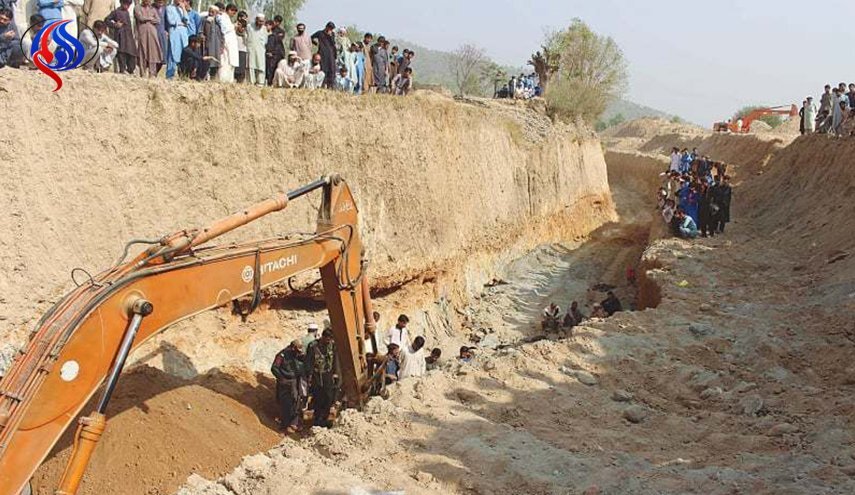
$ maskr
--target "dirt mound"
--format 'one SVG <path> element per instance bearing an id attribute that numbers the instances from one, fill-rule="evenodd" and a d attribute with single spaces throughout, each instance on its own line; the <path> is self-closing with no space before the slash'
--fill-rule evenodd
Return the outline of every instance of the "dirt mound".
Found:
<path id="1" fill-rule="evenodd" d="M 644 138 L 649 139 L 664 133 L 699 134 L 706 132 L 705 130 L 697 126 L 691 124 L 674 122 L 662 119 L 654 118 L 642 118 L 623 123 L 605 130 L 600 134 L 606 138 Z"/>
<path id="2" fill-rule="evenodd" d="M 107 430 L 94 455 L 81 489 L 80 494 L 171 494 L 192 474 L 214 477 L 226 474 L 244 456 L 269 448 L 282 438 L 275 430 L 272 378 L 264 375 L 251 375 L 241 371 L 216 372 L 189 380 L 183 380 L 150 367 L 142 367 L 123 375 L 108 410 L 109 420 Z M 32 480 L 37 493 L 53 493 L 64 469 L 70 452 L 71 428 Z M 83 410 L 90 411 L 95 408 L 95 401 Z"/>
<path id="3" fill-rule="evenodd" d="M 754 133 L 767 133 L 772 131 L 773 127 L 761 120 L 756 120 L 751 125 L 751 131 Z"/>

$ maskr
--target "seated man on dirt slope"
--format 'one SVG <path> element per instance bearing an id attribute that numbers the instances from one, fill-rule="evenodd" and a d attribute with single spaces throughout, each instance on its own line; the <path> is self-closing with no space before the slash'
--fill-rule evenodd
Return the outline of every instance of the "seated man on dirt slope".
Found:
<path id="1" fill-rule="evenodd" d="M 544 309 L 541 325 L 543 331 L 557 330 L 560 322 L 560 307 L 552 301 L 549 306 Z"/>
<path id="2" fill-rule="evenodd" d="M 686 214 L 686 212 L 679 207 L 675 216 L 679 220 L 677 233 L 679 237 L 686 239 L 693 239 L 697 237 L 699 233 L 698 227 L 692 217 Z"/>
<path id="3" fill-rule="evenodd" d="M 608 291 L 606 299 L 601 302 L 601 306 L 608 316 L 614 315 L 614 313 L 622 311 L 622 304 L 616 296 L 613 291 Z"/>

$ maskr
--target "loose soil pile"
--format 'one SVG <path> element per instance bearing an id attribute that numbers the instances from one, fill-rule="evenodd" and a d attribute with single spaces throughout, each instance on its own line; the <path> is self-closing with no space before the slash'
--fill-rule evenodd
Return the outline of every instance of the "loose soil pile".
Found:
<path id="1" fill-rule="evenodd" d="M 98 446 L 82 485 L 81 494 L 172 494 L 192 472 L 213 478 L 231 470 L 244 456 L 267 449 L 280 440 L 274 420 L 276 413 L 272 377 L 235 370 L 209 373 L 191 380 L 184 380 L 153 368 L 144 366 L 123 375 L 108 410 L 109 419 L 107 432 Z M 50 459 L 39 470 L 33 480 L 36 493 L 53 494 L 67 462 L 73 429 L 61 440 Z M 95 406 L 94 401 L 85 411 L 91 411 Z"/>

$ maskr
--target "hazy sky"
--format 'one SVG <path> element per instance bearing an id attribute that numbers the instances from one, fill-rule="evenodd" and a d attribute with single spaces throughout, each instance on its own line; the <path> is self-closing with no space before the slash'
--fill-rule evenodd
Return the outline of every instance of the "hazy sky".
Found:
<path id="1" fill-rule="evenodd" d="M 567 26 L 573 17 L 580 17 L 597 32 L 614 37 L 626 54 L 630 67 L 629 99 L 707 126 L 747 104 L 799 104 L 808 93 L 817 96 L 825 83 L 855 82 L 855 1 L 828 0 L 818 3 L 796 0 L 440 0 L 397 0 L 390 2 L 359 2 L 351 0 L 308 0 L 298 17 L 314 29 L 331 19 L 339 25 L 355 24 L 362 29 L 412 41 L 431 48 L 451 50 L 466 42 L 485 47 L 492 58 L 504 64 L 522 66 L 541 41 L 545 28 Z"/>

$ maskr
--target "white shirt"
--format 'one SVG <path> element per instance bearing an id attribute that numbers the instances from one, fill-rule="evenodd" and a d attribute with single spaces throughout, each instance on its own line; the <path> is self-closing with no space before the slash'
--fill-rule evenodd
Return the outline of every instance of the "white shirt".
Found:
<path id="1" fill-rule="evenodd" d="M 681 157 L 679 153 L 676 153 L 672 152 L 671 157 L 670 171 L 678 171 L 680 167 L 681 161 Z"/>
<path id="2" fill-rule="evenodd" d="M 544 317 L 550 317 L 557 318 L 560 314 L 560 307 L 556 305 L 554 309 L 550 306 L 547 306 L 544 310 Z"/>
<path id="3" fill-rule="evenodd" d="M 408 330 L 407 328 L 399 329 L 395 325 L 387 332 L 387 336 L 384 343 L 388 345 L 393 343 L 398 345 L 401 348 L 402 352 L 410 347 L 410 340 Z"/>
<path id="4" fill-rule="evenodd" d="M 426 372 L 425 349 L 422 348 L 417 351 L 413 351 L 409 346 L 401 348 L 400 358 L 399 381 L 409 377 L 425 376 Z"/>

